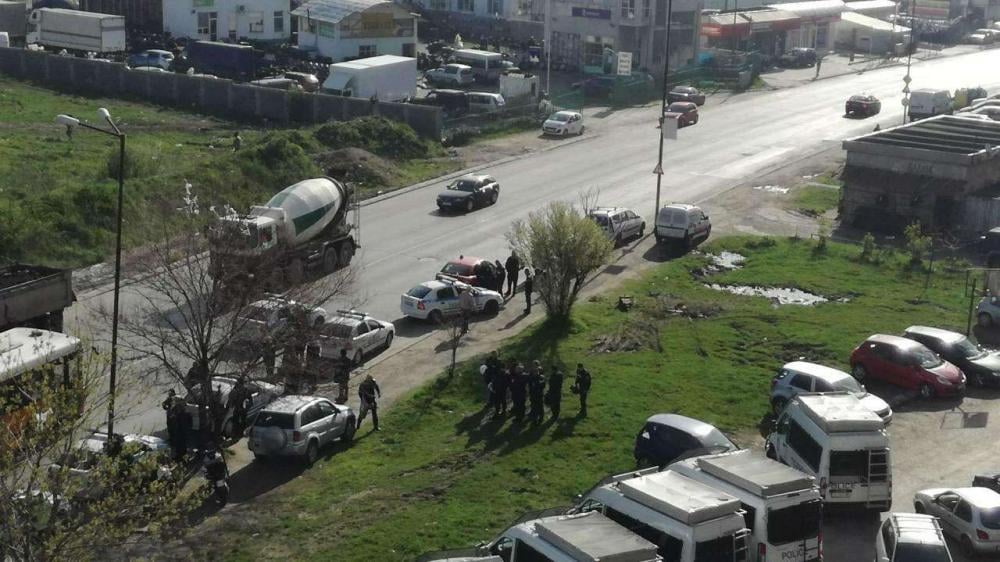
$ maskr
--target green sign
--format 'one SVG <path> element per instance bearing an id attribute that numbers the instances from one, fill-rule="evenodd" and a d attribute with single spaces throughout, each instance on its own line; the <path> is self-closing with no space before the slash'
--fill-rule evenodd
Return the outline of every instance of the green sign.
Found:
<path id="1" fill-rule="evenodd" d="M 214 6 L 214 0 L 193 0 L 193 6 L 197 8 L 200 7 L 210 7 Z"/>

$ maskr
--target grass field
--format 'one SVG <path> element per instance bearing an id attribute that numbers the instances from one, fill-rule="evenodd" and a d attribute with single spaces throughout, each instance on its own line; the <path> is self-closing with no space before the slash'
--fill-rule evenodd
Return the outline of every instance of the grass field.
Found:
<path id="1" fill-rule="evenodd" d="M 128 137 L 127 151 L 125 239 L 129 247 L 165 232 L 157 227 L 167 224 L 182 202 L 185 181 L 190 182 L 202 206 L 229 204 L 238 209 L 265 202 L 274 193 L 296 181 L 326 172 L 323 154 L 328 149 L 312 137 L 317 127 L 283 131 L 268 131 L 208 117 L 138 103 L 67 95 L 0 77 L 0 208 L 6 220 L 0 221 L 0 262 L 16 260 L 75 267 L 103 260 L 112 250 L 116 189 L 117 141 L 112 137 L 78 128 L 68 140 L 64 127 L 54 124 L 56 114 L 67 113 L 100 126 L 96 111 L 98 107 L 107 107 Z M 361 197 L 431 178 L 456 168 L 460 163 L 444 158 L 390 160 L 378 182 L 362 186 Z M 232 152 L 232 134 L 240 129 L 244 148 L 238 153 Z"/>
<path id="2" fill-rule="evenodd" d="M 205 533 L 203 547 L 226 559 L 367 560 L 409 560 L 423 551 L 464 547 L 493 536 L 523 511 L 567 504 L 605 474 L 632 469 L 633 438 L 647 415 L 672 411 L 705 420 L 739 436 L 751 435 L 768 411 L 767 396 L 771 376 L 782 363 L 802 357 L 845 369 L 851 348 L 873 332 L 897 333 L 915 323 L 964 329 L 963 274 L 959 271 L 936 271 L 925 294 L 923 272 L 906 266 L 901 255 L 883 251 L 879 264 L 859 262 L 860 247 L 831 243 L 820 252 L 815 241 L 793 239 L 727 238 L 709 244 L 707 251 L 731 250 L 748 257 L 742 269 L 712 275 L 712 282 L 801 288 L 827 297 L 831 302 L 812 307 L 774 305 L 765 298 L 737 296 L 708 289 L 696 274 L 708 261 L 703 255 L 692 255 L 660 265 L 621 289 L 578 305 L 568 326 L 534 325 L 503 348 L 500 355 L 561 365 L 570 377 L 576 362 L 583 361 L 594 377 L 589 418 L 576 418 L 577 404 L 565 385 L 562 419 L 535 427 L 485 416 L 477 360 L 468 361 L 451 379 L 443 376 L 399 403 L 384 419 L 382 433 L 362 434 L 352 448 L 335 454 L 240 514 L 242 525 Z M 617 295 L 633 295 L 637 304 L 627 313 L 616 309 Z"/>
<path id="3" fill-rule="evenodd" d="M 829 210 L 837 208 L 839 203 L 840 193 L 839 189 L 827 187 L 822 187 L 814 185 L 803 185 L 794 189 L 789 205 L 793 209 L 806 215 L 816 217 L 821 216 Z"/>

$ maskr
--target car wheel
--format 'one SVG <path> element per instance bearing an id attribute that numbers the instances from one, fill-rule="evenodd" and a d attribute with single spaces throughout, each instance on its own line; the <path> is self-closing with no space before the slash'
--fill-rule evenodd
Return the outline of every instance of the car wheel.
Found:
<path id="1" fill-rule="evenodd" d="M 494 300 L 489 300 L 484 306 L 483 311 L 486 315 L 493 316 L 497 315 L 499 312 L 499 303 Z"/>
<path id="2" fill-rule="evenodd" d="M 322 262 L 324 271 L 331 273 L 337 269 L 339 262 L 339 256 L 337 250 L 333 247 L 327 247 L 324 252 Z"/>
<path id="3" fill-rule="evenodd" d="M 495 204 L 496 204 L 498 200 L 499 195 L 499 191 L 493 191 L 491 195 L 490 205 Z"/>
<path id="4" fill-rule="evenodd" d="M 925 514 L 926 510 L 923 504 L 917 501 L 914 505 L 914 511 L 918 514 Z"/>
<path id="5" fill-rule="evenodd" d="M 313 466 L 318 458 L 318 444 L 314 441 L 310 441 L 307 447 L 306 453 L 304 459 L 305 464 L 309 467 Z"/>
<path id="6" fill-rule="evenodd" d="M 344 242 L 343 242 L 339 248 L 338 255 L 339 256 L 338 263 L 340 267 L 345 267 L 349 266 L 355 252 L 355 245 L 349 240 Z"/>
<path id="7" fill-rule="evenodd" d="M 645 226 L 646 226 L 644 222 L 643 222 L 640 227 L 639 231 L 638 232 L 638 238 L 642 238 L 644 235 Z"/>
<path id="8" fill-rule="evenodd" d="M 384 349 L 389 349 L 393 340 L 394 336 L 394 334 L 393 333 L 389 333 L 386 338 L 384 344 Z"/>
<path id="9" fill-rule="evenodd" d="M 920 396 L 924 399 L 928 399 L 933 397 L 935 393 L 933 387 L 929 383 L 925 383 L 920 386 L 919 391 Z"/>
<path id="10" fill-rule="evenodd" d="M 787 404 L 787 399 L 780 397 L 776 397 L 772 402 L 772 411 L 776 416 L 783 411 Z"/>
<path id="11" fill-rule="evenodd" d="M 682 242 L 683 248 L 686 252 L 686 250 L 690 250 L 692 246 L 692 238 L 689 233 L 686 233 L 684 237 Z"/>
<path id="12" fill-rule="evenodd" d="M 471 197 L 467 200 L 466 207 L 466 212 L 470 212 L 474 210 L 474 202 L 472 198 Z"/>
<path id="13" fill-rule="evenodd" d="M 579 136 L 583 135 L 585 130 L 585 126 L 581 126 L 577 135 Z"/>
<path id="14" fill-rule="evenodd" d="M 777 455 L 773 445 L 769 444 L 765 446 L 765 456 L 770 459 L 777 461 Z"/>
<path id="15" fill-rule="evenodd" d="M 346 422 L 347 426 L 342 436 L 341 437 L 341 441 L 348 443 L 352 442 L 357 430 L 357 425 L 356 420 L 353 416 L 347 418 Z"/>
<path id="16" fill-rule="evenodd" d="M 993 321 L 992 317 L 989 313 L 983 312 L 978 315 L 977 319 L 979 326 L 986 328 L 993 325 Z"/>
<path id="17" fill-rule="evenodd" d="M 982 373 L 977 372 L 973 372 L 972 376 L 970 377 L 970 381 L 972 385 L 979 387 L 986 387 L 985 379 Z"/>
<path id="18" fill-rule="evenodd" d="M 968 536 L 964 535 L 960 539 L 961 548 L 966 557 L 970 558 L 974 558 L 977 554 L 971 540 Z"/>
<path id="19" fill-rule="evenodd" d="M 863 365 L 859 364 L 855 364 L 852 368 L 852 375 L 857 381 L 862 382 L 867 378 L 868 374 L 866 369 Z"/>
<path id="20" fill-rule="evenodd" d="M 615 237 L 613 241 L 613 246 L 616 248 L 622 245 L 623 241 L 620 233 L 615 236 Z"/>
<path id="21" fill-rule="evenodd" d="M 364 355 L 361 349 L 357 350 L 352 359 L 352 362 L 355 367 L 360 366 L 364 360 Z"/>
<path id="22" fill-rule="evenodd" d="M 436 324 L 443 324 L 443 315 L 440 310 L 434 310 L 429 313 L 427 318 L 431 323 Z"/>

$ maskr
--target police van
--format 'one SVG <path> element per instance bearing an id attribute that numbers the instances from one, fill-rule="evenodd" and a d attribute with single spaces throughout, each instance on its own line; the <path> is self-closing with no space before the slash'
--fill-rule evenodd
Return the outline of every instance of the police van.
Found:
<path id="1" fill-rule="evenodd" d="M 766 455 L 772 458 L 817 478 L 823 500 L 829 504 L 849 504 L 886 512 L 891 507 L 892 487 L 889 439 L 882 419 L 868 408 L 854 395 L 844 392 L 833 393 L 801 394 L 795 397 L 779 416 L 775 428 L 766 440 Z"/>
<path id="2" fill-rule="evenodd" d="M 751 552 L 756 552 L 755 562 L 817 562 L 822 560 L 822 501 L 815 478 L 798 470 L 746 450 L 691 458 L 670 465 L 669 469 L 738 498 L 745 513 L 746 524 L 750 531 L 749 544 Z"/>
<path id="3" fill-rule="evenodd" d="M 582 496 L 572 513 L 598 512 L 658 546 L 658 552 L 665 562 L 748 562 L 747 530 L 740 502 L 737 498 L 672 471 L 658 472 L 653 468 L 607 479 Z"/>

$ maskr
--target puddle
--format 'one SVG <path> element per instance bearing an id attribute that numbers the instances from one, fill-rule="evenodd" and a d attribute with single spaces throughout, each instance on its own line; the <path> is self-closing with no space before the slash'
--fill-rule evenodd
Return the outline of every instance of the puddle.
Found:
<path id="1" fill-rule="evenodd" d="M 759 190 L 771 193 L 787 194 L 790 188 L 783 187 L 776 185 L 763 185 L 761 186 L 754 186 L 753 189 L 755 190 Z"/>
<path id="2" fill-rule="evenodd" d="M 716 255 L 712 254 L 710 256 L 714 265 L 719 268 L 729 270 L 741 268 L 744 264 L 746 259 L 745 256 L 733 252 L 723 251 Z"/>
<path id="3" fill-rule="evenodd" d="M 760 296 L 765 297 L 780 305 L 796 305 L 809 306 L 830 301 L 825 297 L 797 289 L 789 288 L 760 287 L 739 285 L 724 285 L 712 283 L 705 286 L 717 291 L 723 291 L 742 296 Z"/>

